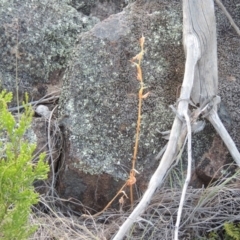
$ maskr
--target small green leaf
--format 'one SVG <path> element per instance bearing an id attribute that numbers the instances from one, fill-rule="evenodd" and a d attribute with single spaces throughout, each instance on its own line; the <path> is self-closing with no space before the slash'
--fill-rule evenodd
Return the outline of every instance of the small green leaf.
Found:
<path id="1" fill-rule="evenodd" d="M 23 138 L 24 135 L 31 124 L 33 112 L 30 106 L 24 103 L 25 111 L 21 116 L 19 122 L 17 122 L 12 114 L 8 111 L 7 104 L 12 100 L 12 94 L 5 91 L 0 92 L 0 139 L 5 139 L 1 141 L 0 160 L 0 238 L 4 240 L 14 239 L 23 240 L 27 239 L 36 229 L 36 227 L 29 225 L 28 220 L 32 205 L 38 202 L 39 195 L 34 191 L 33 182 L 40 179 L 46 179 L 49 168 L 48 164 L 44 161 L 45 157 L 45 154 L 41 154 L 38 162 L 33 164 L 32 161 L 33 154 L 36 148 L 36 144 L 31 144 Z"/>

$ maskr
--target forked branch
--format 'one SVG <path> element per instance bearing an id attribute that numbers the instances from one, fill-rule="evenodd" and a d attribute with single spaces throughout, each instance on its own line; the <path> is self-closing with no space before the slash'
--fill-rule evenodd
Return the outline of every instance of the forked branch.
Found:
<path id="1" fill-rule="evenodd" d="M 196 118 L 192 117 L 191 122 L 196 121 L 200 113 L 203 113 L 216 129 L 228 148 L 235 161 L 240 167 L 240 155 L 234 143 L 218 117 L 217 112 L 217 106 L 213 101 L 216 97 L 218 89 L 217 62 L 216 26 L 213 0 L 183 0 L 183 27 L 184 45 L 186 57 L 185 72 L 176 116 L 172 127 L 168 144 L 165 152 L 157 169 L 151 179 L 148 187 L 140 202 L 120 228 L 113 240 L 121 240 L 129 230 L 135 221 L 143 212 L 150 201 L 156 189 L 162 184 L 164 179 L 167 175 L 177 155 L 184 143 L 187 133 L 188 135 L 188 172 L 183 191 L 177 218 L 175 234 L 175 240 L 178 240 L 178 231 L 181 218 L 181 214 L 188 183 L 190 179 L 191 167 L 191 129 L 189 117 L 189 102 L 193 101 L 195 105 L 200 105 L 198 113 Z M 181 119 L 185 119 L 184 123 Z M 186 129 L 186 122 L 187 124 L 187 132 Z"/>

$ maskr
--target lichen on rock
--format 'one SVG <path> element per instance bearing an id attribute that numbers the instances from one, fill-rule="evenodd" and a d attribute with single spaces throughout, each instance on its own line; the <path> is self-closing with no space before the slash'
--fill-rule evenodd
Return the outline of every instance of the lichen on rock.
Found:
<path id="1" fill-rule="evenodd" d="M 22 92 L 27 91 L 30 93 L 34 84 L 38 84 L 49 83 L 49 78 L 52 73 L 57 70 L 62 70 L 66 68 L 70 56 L 76 39 L 78 34 L 82 32 L 87 31 L 99 21 L 94 17 L 87 17 L 70 6 L 65 2 L 61 2 L 53 0 L 35 1 L 27 0 L 25 1 L 1 1 L 0 6 L 0 59 L 2 87 L 12 91 L 15 89 L 16 69 L 18 73 L 19 87 Z"/>
<path id="2" fill-rule="evenodd" d="M 105 193 L 106 199 L 110 199 L 113 193 L 112 185 L 118 181 L 120 186 L 121 182 L 127 179 L 132 157 L 136 127 L 138 104 L 138 83 L 135 70 L 129 60 L 139 52 L 138 39 L 144 34 L 146 41 L 146 50 L 142 66 L 145 84 L 150 94 L 148 98 L 144 100 L 142 111 L 142 119 L 139 152 L 137 162 L 137 170 L 141 173 L 137 183 L 145 187 L 150 175 L 159 163 L 154 161 L 154 157 L 166 142 L 162 140 L 159 131 L 170 129 L 174 115 L 170 111 L 168 106 L 176 101 L 176 90 L 181 81 L 184 56 L 181 44 L 181 16 L 180 5 L 176 3 L 175 8 L 169 8 L 157 1 L 153 3 L 148 2 L 142 5 L 138 3 L 130 5 L 121 12 L 112 16 L 97 24 L 88 32 L 81 34 L 76 43 L 72 60 L 64 76 L 62 94 L 60 104 L 60 115 L 64 116 L 65 133 L 67 137 L 67 146 L 65 163 L 67 167 L 61 174 L 61 185 L 59 189 L 60 195 L 65 196 L 69 186 L 68 179 L 64 177 L 65 171 L 70 177 L 69 170 L 74 174 L 78 171 L 79 177 L 91 175 L 100 177 L 108 175 L 113 180 L 108 182 L 108 189 Z M 96 189 L 96 185 L 86 182 L 86 178 L 82 177 L 82 183 L 88 186 L 78 198 L 89 206 L 95 201 L 89 197 L 87 202 L 83 201 L 87 194 L 91 195 Z M 99 186 L 97 193 L 103 193 Z"/>

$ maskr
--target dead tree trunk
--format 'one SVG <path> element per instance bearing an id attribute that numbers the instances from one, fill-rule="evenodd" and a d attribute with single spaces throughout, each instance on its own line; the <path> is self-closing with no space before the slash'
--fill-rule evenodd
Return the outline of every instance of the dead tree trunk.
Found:
<path id="1" fill-rule="evenodd" d="M 185 71 L 180 97 L 178 103 L 175 120 L 172 127 L 168 144 L 159 166 L 151 178 L 148 188 L 143 196 L 141 201 L 120 228 L 113 240 L 121 240 L 132 225 L 143 212 L 150 201 L 152 196 L 157 188 L 162 184 L 177 156 L 179 152 L 184 145 L 187 135 L 188 143 L 188 159 L 191 160 L 191 131 L 191 127 L 189 123 L 195 123 L 200 114 L 208 119 L 212 124 L 223 140 L 236 163 L 240 166 L 240 155 L 235 145 L 218 116 L 217 111 L 218 103 L 220 103 L 220 97 L 217 96 L 218 89 L 217 56 L 216 25 L 213 0 L 183 0 L 183 34 L 184 40 L 183 42 L 186 56 Z M 189 115 L 189 103 L 193 103 L 196 107 Z M 189 178 L 189 172 L 185 184 L 185 188 L 187 187 Z M 181 217 L 181 208 L 179 214 Z M 177 239 L 177 233 L 174 238 Z M 184 201 L 184 192 L 183 199 Z"/>

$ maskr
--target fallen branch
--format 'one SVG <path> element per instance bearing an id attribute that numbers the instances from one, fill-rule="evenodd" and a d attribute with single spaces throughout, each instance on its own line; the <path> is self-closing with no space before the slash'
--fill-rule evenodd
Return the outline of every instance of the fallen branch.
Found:
<path id="1" fill-rule="evenodd" d="M 206 117 L 211 123 L 214 127 L 217 132 L 220 136 L 228 149 L 232 157 L 239 167 L 240 167 L 240 154 L 234 142 L 226 129 L 220 119 L 216 111 L 217 110 L 212 110 L 210 114 Z"/>
<path id="2" fill-rule="evenodd" d="M 46 95 L 40 99 L 36 101 L 33 101 L 26 104 L 29 105 L 35 106 L 39 104 L 45 103 L 49 103 L 55 101 L 59 99 L 59 95 L 54 95 L 57 93 L 59 93 L 59 91 L 55 91 Z M 23 105 L 19 105 L 21 106 L 9 108 L 8 111 L 13 112 L 15 112 L 19 110 L 24 109 L 24 106 Z"/>
<path id="3" fill-rule="evenodd" d="M 183 29 L 184 45 L 186 57 L 185 72 L 176 116 L 172 128 L 166 150 L 158 167 L 151 179 L 147 189 L 140 202 L 120 228 L 113 240 L 121 240 L 129 230 L 133 224 L 143 212 L 150 201 L 155 191 L 163 182 L 176 158 L 178 153 L 184 144 L 184 140 L 187 134 L 186 125 L 181 119 L 187 120 L 188 132 L 188 173 L 183 190 L 178 213 L 175 234 L 175 240 L 178 240 L 178 233 L 182 209 L 191 171 L 191 128 L 189 124 L 189 119 L 188 114 L 189 108 L 189 103 L 192 100 L 195 105 L 199 105 L 200 113 L 203 112 L 207 118 L 211 122 L 222 138 L 236 162 L 240 167 L 240 155 L 234 143 L 221 122 L 217 114 L 217 105 L 213 102 L 218 90 L 217 61 L 216 25 L 213 0 L 183 0 Z M 190 122 L 196 121 L 196 118 Z"/>
<path id="4" fill-rule="evenodd" d="M 215 0 L 219 6 L 223 11 L 226 16 L 230 22 L 230 23 L 232 26 L 236 31 L 239 36 L 240 36 L 240 30 L 236 24 L 235 23 L 233 19 L 225 7 L 220 0 Z"/>
<path id="5" fill-rule="evenodd" d="M 192 145 L 191 147 L 192 142 L 191 125 L 190 119 L 188 113 L 185 113 L 184 115 L 186 122 L 187 126 L 187 130 L 188 134 L 187 133 L 188 149 L 188 162 L 187 175 L 183 188 L 179 206 L 178 210 L 176 223 L 175 226 L 175 240 L 178 240 L 179 227 L 181 219 L 182 212 L 184 204 L 185 198 L 187 191 L 188 186 L 191 178 L 192 158 Z"/>

